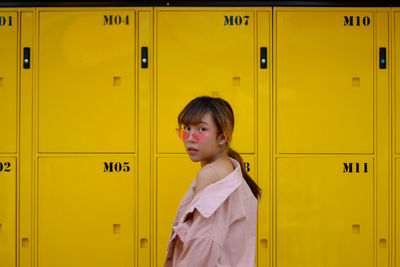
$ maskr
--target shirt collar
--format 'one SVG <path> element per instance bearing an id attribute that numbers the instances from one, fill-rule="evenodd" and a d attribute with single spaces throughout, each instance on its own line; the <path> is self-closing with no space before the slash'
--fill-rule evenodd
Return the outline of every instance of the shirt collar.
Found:
<path id="1" fill-rule="evenodd" d="M 232 157 L 228 157 L 231 161 L 235 168 L 231 173 L 216 182 L 209 185 L 205 187 L 196 194 L 193 199 L 187 212 L 191 211 L 196 207 L 203 217 L 207 218 L 212 215 L 215 211 L 230 195 L 241 183 L 243 181 L 240 163 Z M 190 190 L 192 190 L 196 183 L 196 177 L 190 185 Z"/>

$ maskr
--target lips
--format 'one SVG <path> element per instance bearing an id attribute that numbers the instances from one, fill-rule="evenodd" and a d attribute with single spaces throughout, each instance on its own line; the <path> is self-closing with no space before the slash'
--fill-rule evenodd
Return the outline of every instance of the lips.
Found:
<path id="1" fill-rule="evenodd" d="M 191 155 L 194 154 L 198 152 L 198 150 L 191 147 L 187 148 L 188 155 L 189 154 Z"/>
<path id="2" fill-rule="evenodd" d="M 199 151 L 195 150 L 188 150 L 188 152 L 186 152 L 190 155 L 193 155 L 197 153 Z"/>

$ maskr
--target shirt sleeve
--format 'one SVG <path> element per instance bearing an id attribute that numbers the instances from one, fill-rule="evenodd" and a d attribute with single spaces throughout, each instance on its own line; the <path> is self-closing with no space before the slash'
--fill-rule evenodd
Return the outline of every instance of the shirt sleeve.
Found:
<path id="1" fill-rule="evenodd" d="M 215 242 L 214 240 L 206 238 L 195 238 L 190 240 L 189 240 L 184 243 L 182 252 L 177 261 L 177 266 L 180 267 L 206 267 L 204 266 L 211 267 L 216 267 L 217 263 L 220 253 L 220 245 Z"/>

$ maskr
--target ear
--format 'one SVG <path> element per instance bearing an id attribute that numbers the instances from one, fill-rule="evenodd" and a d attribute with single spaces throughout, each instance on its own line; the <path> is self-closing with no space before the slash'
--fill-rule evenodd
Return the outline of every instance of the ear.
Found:
<path id="1" fill-rule="evenodd" d="M 226 142 L 226 140 L 224 132 L 222 132 L 218 134 L 217 142 L 220 143 L 218 142 L 222 141 Z"/>

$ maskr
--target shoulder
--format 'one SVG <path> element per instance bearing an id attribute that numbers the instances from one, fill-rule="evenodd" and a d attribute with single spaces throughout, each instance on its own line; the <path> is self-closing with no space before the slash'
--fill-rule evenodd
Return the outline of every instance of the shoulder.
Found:
<path id="1" fill-rule="evenodd" d="M 205 187 L 217 181 L 218 179 L 218 177 L 214 167 L 209 164 L 208 164 L 199 169 L 199 171 L 197 173 L 196 179 L 195 192 L 197 192 L 204 188 Z"/>

